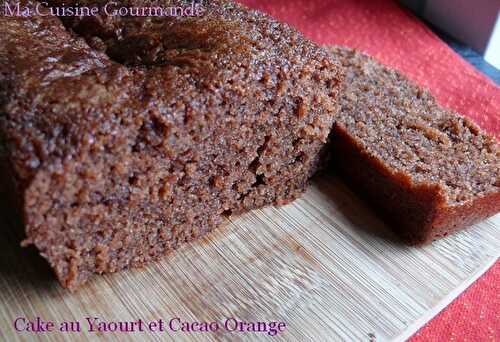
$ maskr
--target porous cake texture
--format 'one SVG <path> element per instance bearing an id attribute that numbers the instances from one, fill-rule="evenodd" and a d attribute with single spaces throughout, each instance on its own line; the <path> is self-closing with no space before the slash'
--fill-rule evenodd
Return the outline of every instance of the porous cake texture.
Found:
<path id="1" fill-rule="evenodd" d="M 330 47 L 334 59 L 344 67 L 346 75 L 339 101 L 341 108 L 336 118 L 331 135 L 336 167 L 362 197 L 368 200 L 405 241 L 415 244 L 425 243 L 486 218 L 500 211 L 500 150 L 497 141 L 468 119 L 438 105 L 432 95 L 414 84 L 398 72 L 382 65 L 369 56 L 348 48 Z"/>
<path id="2" fill-rule="evenodd" d="M 74 290 L 95 273 L 111 272 L 142 265 L 165 254 L 182 243 L 200 237 L 221 223 L 224 216 L 267 205 L 287 203 L 301 194 L 318 165 L 320 153 L 330 131 L 337 108 L 336 99 L 342 74 L 327 52 L 308 41 L 294 30 L 260 13 L 228 1 L 204 1 L 203 15 L 196 17 L 109 17 L 101 13 L 95 16 L 62 18 L 37 15 L 26 17 L 0 15 L 0 130 L 3 142 L 2 166 L 11 173 L 26 231 L 25 244 L 34 244 L 50 264 L 63 286 Z M 144 1 L 120 1 L 123 6 L 160 5 L 190 5 L 190 1 Z M 65 5 L 105 5 L 106 1 L 64 1 Z M 37 1 L 21 1 L 21 6 L 35 9 Z M 61 4 L 57 1 L 48 1 L 52 6 Z M 49 14 L 42 5 L 42 14 Z"/>

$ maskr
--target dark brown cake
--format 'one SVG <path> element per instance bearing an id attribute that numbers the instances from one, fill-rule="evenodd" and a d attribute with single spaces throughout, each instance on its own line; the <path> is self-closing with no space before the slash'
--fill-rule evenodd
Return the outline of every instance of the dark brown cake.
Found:
<path id="1" fill-rule="evenodd" d="M 291 29 L 257 12 L 227 1 L 207 1 L 201 17 L 88 17 L 60 19 L 52 16 L 15 17 L 0 14 L 0 130 L 4 141 L 3 164 L 12 174 L 27 234 L 26 244 L 34 244 L 51 265 L 63 286 L 74 289 L 86 281 L 90 275 L 138 266 L 163 255 L 183 242 L 193 240 L 216 227 L 225 215 L 266 205 L 287 203 L 303 193 L 308 177 L 316 170 L 320 151 L 330 131 L 336 109 L 336 96 L 341 76 L 328 54 Z M 185 5 L 191 1 L 155 1 L 162 6 Z M 154 3 L 145 1 L 121 1 L 121 5 L 136 6 Z M 68 4 L 104 4 L 104 1 L 64 1 Z M 34 9 L 35 1 L 21 1 L 21 5 Z"/>
<path id="2" fill-rule="evenodd" d="M 495 139 L 483 132 L 471 121 L 447 109 L 440 107 L 429 93 L 416 86 L 399 73 L 380 64 L 368 56 L 347 48 L 333 47 L 331 53 L 345 68 L 346 76 L 339 100 L 341 108 L 331 135 L 336 166 L 361 195 L 370 201 L 403 239 L 414 244 L 424 243 L 486 218 L 500 211 L 500 149 Z"/>

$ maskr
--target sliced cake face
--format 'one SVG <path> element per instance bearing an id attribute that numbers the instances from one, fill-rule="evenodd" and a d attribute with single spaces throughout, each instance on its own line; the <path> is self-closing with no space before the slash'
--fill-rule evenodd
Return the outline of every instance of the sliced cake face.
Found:
<path id="1" fill-rule="evenodd" d="M 163 255 L 181 243 L 199 237 L 219 224 L 225 215 L 266 205 L 287 203 L 303 193 L 308 177 L 316 170 L 319 154 L 332 125 L 341 74 L 326 52 L 306 40 L 293 30 L 261 14 L 230 2 L 210 1 L 201 17 L 158 18 L 102 17 L 60 20 L 51 16 L 35 16 L 28 18 L 0 16 L 0 25 L 5 33 L 0 36 L 0 77 L 1 133 L 7 144 L 6 161 L 14 176 L 27 233 L 26 243 L 33 243 L 50 263 L 63 286 L 77 288 L 93 273 L 111 272 L 132 266 L 140 266 Z M 186 1 L 156 1 L 164 5 L 186 5 Z M 132 6 L 147 5 L 150 1 L 129 1 L 122 4 Z M 84 1 L 65 1 L 66 5 L 92 3 Z M 26 1 L 22 4 L 33 8 L 38 2 Z M 54 7 L 58 1 L 49 1 Z"/>
<path id="2" fill-rule="evenodd" d="M 404 234 L 408 233 L 417 242 L 431 239 L 436 235 L 441 235 L 500 211 L 499 193 L 500 189 L 500 152 L 498 144 L 494 138 L 481 131 L 479 127 L 467 119 L 447 109 L 440 107 L 429 93 L 415 85 L 399 73 L 380 64 L 372 58 L 348 48 L 335 47 L 330 49 L 334 58 L 345 67 L 346 76 L 343 90 L 339 99 L 341 108 L 332 136 L 335 146 L 342 147 L 345 157 L 338 155 L 335 162 L 345 171 L 355 166 L 373 168 L 362 175 L 363 171 L 356 172 L 351 179 L 363 193 L 379 206 L 388 218 Z"/>

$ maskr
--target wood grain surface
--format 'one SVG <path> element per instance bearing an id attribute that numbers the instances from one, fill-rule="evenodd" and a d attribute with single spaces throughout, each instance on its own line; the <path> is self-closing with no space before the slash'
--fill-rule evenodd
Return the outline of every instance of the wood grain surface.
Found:
<path id="1" fill-rule="evenodd" d="M 284 207 L 259 210 L 228 220 L 227 224 L 200 241 L 185 246 L 162 260 L 147 267 L 94 278 L 87 286 L 73 294 L 59 287 L 45 263 L 33 249 L 18 248 L 19 230 L 15 223 L 3 221 L 3 235 L 0 247 L 0 341 L 40 340 L 45 341 L 89 340 L 124 341 L 150 340 L 201 341 L 252 341 L 256 340 L 311 341 L 374 341 L 403 340 L 415 331 L 487 269 L 500 255 L 500 215 L 464 231 L 421 248 L 401 246 L 382 223 L 341 183 L 334 176 L 317 179 L 302 198 Z M 166 325 L 173 317 L 190 322 L 198 321 L 219 322 L 220 328 L 215 332 L 137 332 L 121 333 L 88 331 L 87 317 L 105 322 L 142 320 L 146 322 L 164 320 Z M 285 322 L 285 330 L 272 337 L 265 332 L 227 332 L 222 324 L 229 318 L 247 322 Z M 13 325 L 17 318 L 37 319 L 54 322 L 54 332 L 16 332 Z M 58 332 L 62 322 L 79 321 L 81 332 Z"/>

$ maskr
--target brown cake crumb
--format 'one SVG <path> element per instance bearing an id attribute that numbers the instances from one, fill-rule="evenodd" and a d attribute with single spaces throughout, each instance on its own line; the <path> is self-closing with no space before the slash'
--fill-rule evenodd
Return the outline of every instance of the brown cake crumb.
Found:
<path id="1" fill-rule="evenodd" d="M 500 150 L 495 138 L 485 133 L 470 120 L 438 105 L 432 95 L 417 86 L 396 71 L 382 65 L 370 57 L 351 49 L 339 47 L 331 47 L 332 57 L 345 67 L 346 77 L 339 101 L 341 108 L 331 135 L 332 147 L 335 152 L 335 164 L 349 182 L 353 184 L 359 193 L 373 204 L 398 233 L 407 241 L 417 244 L 426 242 L 477 222 L 500 211 Z"/>
<path id="2" fill-rule="evenodd" d="M 302 194 L 309 178 L 317 168 L 319 155 L 332 126 L 341 74 L 326 52 L 305 39 L 289 26 L 281 24 L 260 13 L 228 1 L 206 2 L 202 17 L 66 17 L 63 22 L 52 16 L 11 17 L 0 14 L 0 130 L 5 147 L 1 165 L 12 172 L 29 243 L 34 244 L 51 265 L 63 286 L 74 289 L 82 284 L 94 273 L 112 272 L 141 265 L 162 256 L 182 243 L 200 237 L 221 223 L 223 216 L 271 204 L 284 204 Z M 185 5 L 191 1 L 144 1 L 120 1 L 125 7 L 156 3 L 164 6 Z M 105 4 L 100 1 L 63 1 L 66 5 Z M 21 5 L 34 9 L 36 1 L 21 1 Z"/>

